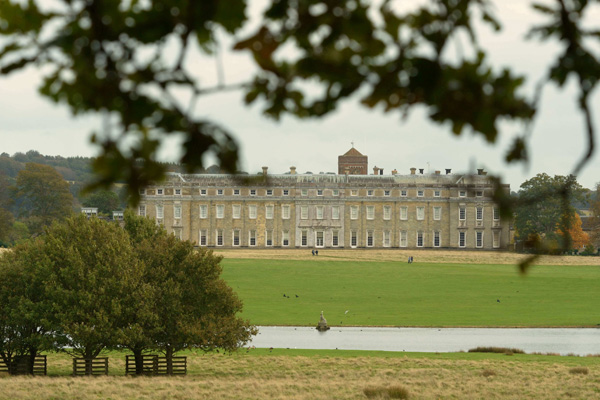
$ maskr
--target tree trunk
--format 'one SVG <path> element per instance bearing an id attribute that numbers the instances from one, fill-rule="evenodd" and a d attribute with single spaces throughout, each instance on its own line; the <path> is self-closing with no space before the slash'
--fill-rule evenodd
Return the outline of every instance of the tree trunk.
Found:
<path id="1" fill-rule="evenodd" d="M 144 374 L 143 365 L 142 349 L 137 349 L 137 348 L 132 350 L 134 355 L 135 365 L 135 371 L 136 375 L 140 375 Z"/>
<path id="2" fill-rule="evenodd" d="M 165 355 L 166 361 L 167 371 L 167 375 L 173 375 L 173 353 L 174 355 L 173 349 L 171 346 L 167 346 L 166 349 Z"/>
<path id="3" fill-rule="evenodd" d="M 29 348 L 29 353 L 27 363 L 27 374 L 32 375 L 34 374 L 34 370 L 35 360 L 37 356 L 38 352 L 38 348 Z"/>

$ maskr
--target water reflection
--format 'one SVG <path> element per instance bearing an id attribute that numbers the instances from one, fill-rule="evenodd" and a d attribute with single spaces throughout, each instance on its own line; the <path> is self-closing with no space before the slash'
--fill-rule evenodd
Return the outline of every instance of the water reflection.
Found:
<path id="1" fill-rule="evenodd" d="M 480 346 L 491 346 L 517 348 L 529 353 L 535 352 L 584 355 L 600 353 L 600 330 L 591 328 L 524 328 L 520 329 L 510 328 L 379 328 L 357 327 L 332 327 L 328 332 L 319 332 L 313 327 L 284 327 L 260 326 L 258 335 L 253 338 L 251 345 L 264 348 L 332 349 L 355 350 L 373 350 L 419 352 L 450 352 L 465 351 Z"/>

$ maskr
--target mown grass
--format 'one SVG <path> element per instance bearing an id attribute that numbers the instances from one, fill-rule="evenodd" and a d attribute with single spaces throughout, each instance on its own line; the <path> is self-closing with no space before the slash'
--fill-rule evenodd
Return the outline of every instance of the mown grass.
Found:
<path id="1" fill-rule="evenodd" d="M 445 399 L 456 398 L 514 399 L 531 398 L 557 399 L 566 398 L 597 398 L 599 393 L 600 357 L 565 357 L 515 354 L 511 357 L 493 353 L 464 353 L 440 354 L 340 351 L 267 349 L 253 349 L 232 354 L 203 354 L 183 353 L 189 356 L 189 374 L 184 377 L 171 378 L 123 377 L 124 352 L 109 352 L 111 376 L 94 378 L 60 376 L 69 372 L 70 359 L 64 354 L 50 354 L 48 360 L 52 377 L 0 377 L 0 399 L 79 399 L 83 400 L 102 399 L 124 400 L 129 399 L 340 399 L 366 399 L 368 393 L 375 398 Z M 585 370 L 589 373 L 574 372 Z"/>
<path id="2" fill-rule="evenodd" d="M 312 325 L 317 324 L 320 312 L 324 311 L 329 324 L 336 326 L 436 326 L 459 327 L 467 326 L 524 327 L 565 326 L 595 327 L 600 325 L 600 296 L 596 295 L 600 282 L 600 268 L 596 266 L 536 266 L 526 275 L 520 275 L 513 265 L 496 265 L 387 262 L 357 261 L 336 261 L 314 257 L 306 260 L 223 259 L 224 277 L 244 302 L 243 316 L 258 325 Z"/>

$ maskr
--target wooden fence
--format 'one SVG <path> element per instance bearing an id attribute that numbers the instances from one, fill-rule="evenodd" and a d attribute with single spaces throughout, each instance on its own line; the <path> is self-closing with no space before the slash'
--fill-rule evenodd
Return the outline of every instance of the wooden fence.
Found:
<path id="1" fill-rule="evenodd" d="M 73 375 L 75 376 L 94 375 L 92 376 L 104 375 L 108 375 L 108 357 L 97 357 L 93 359 L 77 358 L 73 358 Z"/>
<path id="2" fill-rule="evenodd" d="M 169 369 L 169 364 L 166 357 L 162 357 L 157 355 L 142 355 L 142 370 L 141 375 L 187 375 L 187 357 L 183 356 L 177 357 L 172 357 L 170 372 Z M 126 375 L 139 375 L 136 370 L 135 359 L 134 355 L 126 355 Z"/>
<path id="3" fill-rule="evenodd" d="M 45 355 L 37 355 L 33 361 L 33 365 L 30 369 L 31 358 L 30 355 L 14 356 L 9 362 L 7 366 L 6 362 L 0 361 L 0 372 L 5 372 L 11 375 L 27 375 L 31 371 L 34 376 L 47 375 L 47 359 Z"/>

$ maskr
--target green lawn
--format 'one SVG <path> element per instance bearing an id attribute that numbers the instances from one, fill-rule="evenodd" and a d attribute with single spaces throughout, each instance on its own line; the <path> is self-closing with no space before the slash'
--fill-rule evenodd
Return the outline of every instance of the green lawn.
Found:
<path id="1" fill-rule="evenodd" d="M 359 262 L 316 260 L 306 261 L 223 259 L 223 276 L 244 302 L 243 316 L 258 325 L 316 325 L 322 310 L 330 325 L 379 326 L 580 326 L 592 327 L 600 326 L 600 266 L 540 266 L 532 268 L 526 276 L 519 275 L 515 266 L 505 265 L 473 265 L 378 262 Z"/>

